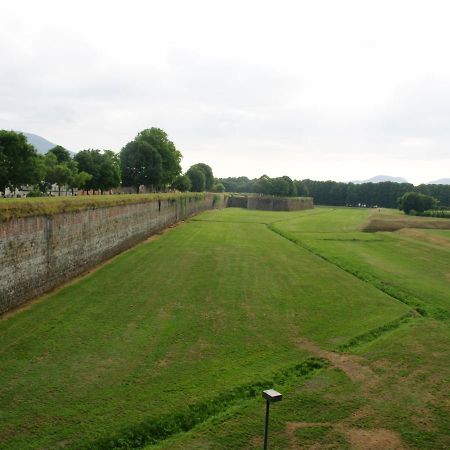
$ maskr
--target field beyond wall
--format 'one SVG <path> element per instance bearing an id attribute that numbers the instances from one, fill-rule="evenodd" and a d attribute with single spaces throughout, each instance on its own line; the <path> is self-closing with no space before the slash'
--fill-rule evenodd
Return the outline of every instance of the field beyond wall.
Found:
<path id="1" fill-rule="evenodd" d="M 204 212 L 161 235 L 122 254 L 95 271 L 26 309 L 0 320 L 0 449 L 70 448 L 261 449 L 264 411 L 260 390 L 273 387 L 283 393 L 285 399 L 271 409 L 271 445 L 272 449 L 319 448 L 363 449 L 370 442 L 373 449 L 445 449 L 450 447 L 448 397 L 450 346 L 450 230 L 401 228 L 393 232 L 362 232 L 370 221 L 403 217 L 392 211 L 337 208 L 327 208 L 290 212 L 269 212 L 231 208 Z"/>

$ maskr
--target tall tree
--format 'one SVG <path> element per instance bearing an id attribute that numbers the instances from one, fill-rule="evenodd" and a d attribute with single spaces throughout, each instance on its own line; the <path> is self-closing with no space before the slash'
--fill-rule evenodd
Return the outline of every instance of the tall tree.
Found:
<path id="1" fill-rule="evenodd" d="M 34 147 L 28 143 L 26 137 L 21 133 L 17 133 L 13 131 L 0 130 L 0 191 L 4 193 L 7 187 L 13 189 L 22 185 L 33 184 L 37 184 L 42 176 L 41 168 L 42 166 L 39 162 L 39 157 Z"/>
<path id="2" fill-rule="evenodd" d="M 173 142 L 169 140 L 167 133 L 159 128 L 152 127 L 152 128 L 141 131 L 137 136 L 135 140 L 139 142 L 144 142 L 148 144 L 159 153 L 161 160 L 161 173 L 159 182 L 161 186 L 156 187 L 166 187 L 172 184 L 176 178 L 181 172 L 181 167 L 180 163 L 182 156 L 180 152 L 176 148 Z"/>
<path id="3" fill-rule="evenodd" d="M 56 157 L 59 164 L 64 163 L 69 163 L 72 159 L 71 155 L 69 151 L 63 147 L 59 145 L 57 145 L 48 151 L 48 152 L 53 153 Z"/>
<path id="4" fill-rule="evenodd" d="M 198 163 L 191 167 L 195 167 L 202 171 L 205 177 L 205 190 L 210 191 L 212 188 L 214 184 L 214 177 L 212 169 L 210 166 L 204 163 Z"/>
<path id="5" fill-rule="evenodd" d="M 49 151 L 45 157 L 45 168 L 46 166 L 45 180 L 48 185 L 56 184 L 58 187 L 58 196 L 62 195 L 61 194 L 61 186 L 68 184 L 72 174 L 71 170 L 66 163 L 59 163 L 57 157 L 54 153 Z"/>
<path id="6" fill-rule="evenodd" d="M 206 182 L 205 176 L 203 171 L 197 167 L 195 166 L 191 166 L 187 172 L 186 173 L 186 174 L 189 178 L 191 182 L 191 190 L 194 192 L 202 192 L 205 190 Z"/>
<path id="7" fill-rule="evenodd" d="M 163 172 L 162 159 L 160 153 L 149 143 L 141 139 L 137 139 L 128 143 L 121 151 L 120 156 L 123 184 L 126 186 L 133 186 L 138 193 L 141 184 L 149 188 L 157 189 L 161 186 L 163 178 Z"/>
<path id="8" fill-rule="evenodd" d="M 186 175 L 178 175 L 174 182 L 172 184 L 172 188 L 173 188 L 179 191 L 184 192 L 188 191 L 191 189 L 192 185 L 190 178 Z"/>
<path id="9" fill-rule="evenodd" d="M 102 152 L 99 150 L 90 149 L 86 150 L 82 150 L 75 155 L 75 159 L 78 164 L 79 170 L 86 172 L 93 176 L 86 182 L 85 187 L 86 189 L 91 190 L 89 189 L 104 191 L 120 185 L 121 178 L 120 159 L 119 155 L 110 150 L 105 150 Z"/>

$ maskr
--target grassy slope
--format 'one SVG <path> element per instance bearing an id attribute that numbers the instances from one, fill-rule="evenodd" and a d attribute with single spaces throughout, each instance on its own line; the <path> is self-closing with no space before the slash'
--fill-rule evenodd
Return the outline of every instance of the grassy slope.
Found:
<path id="1" fill-rule="evenodd" d="M 355 336 L 404 315 L 409 308 L 271 231 L 262 223 L 325 214 L 326 210 L 277 214 L 236 210 L 212 211 L 171 230 L 160 238 L 123 254 L 96 272 L 50 296 L 47 300 L 0 322 L 0 364 L 2 371 L 0 390 L 0 446 L 7 449 L 69 446 L 107 436 L 141 421 L 186 409 L 187 404 L 207 401 L 238 386 L 271 377 L 274 372 L 291 367 L 315 352 L 299 344 L 304 337 L 326 349 L 334 348 Z M 237 411 L 238 437 L 229 437 L 230 446 L 246 446 L 258 428 L 251 417 L 241 417 L 247 408 L 261 408 L 255 400 L 248 400 L 241 407 L 237 404 L 223 414 Z M 295 379 L 285 379 L 286 392 L 296 392 L 298 387 Z M 330 376 L 337 377 L 339 391 L 341 379 L 348 384 L 344 375 L 330 368 Z M 296 416 L 296 407 L 293 403 L 289 415 Z"/>
<path id="2" fill-rule="evenodd" d="M 429 237 L 434 235 L 428 230 L 404 230 L 391 233 L 384 232 L 364 233 L 358 231 L 359 224 L 365 220 L 370 213 L 365 210 L 353 210 L 338 209 L 330 210 L 327 216 L 311 216 L 302 220 L 294 220 L 275 224 L 276 228 L 301 242 L 315 253 L 323 256 L 352 272 L 357 272 L 363 276 L 377 280 L 406 298 L 411 295 L 424 304 L 424 308 L 432 314 L 443 316 L 450 311 L 449 290 L 450 256 L 450 247 L 445 240 L 446 230 L 430 231 L 442 239 L 431 241 Z"/>
<path id="3" fill-rule="evenodd" d="M 350 448 L 351 444 L 365 448 L 370 440 L 380 448 L 446 449 L 450 447 L 450 423 L 448 386 L 450 379 L 450 330 L 447 321 L 437 321 L 429 317 L 413 320 L 371 341 L 352 348 L 345 358 L 371 371 L 369 376 L 353 383 L 341 370 L 334 368 L 327 369 L 308 381 L 281 387 L 286 399 L 272 410 L 271 436 L 272 448 L 305 448 L 309 445 L 329 446 L 328 448 Z M 442 247 L 428 246 L 428 235 L 449 238 L 448 231 L 436 231 L 422 230 L 407 234 L 407 243 L 401 231 L 391 235 L 359 233 L 358 229 L 371 212 L 364 210 L 329 209 L 328 214 L 316 215 L 279 222 L 273 226 L 281 229 L 291 238 L 309 246 L 316 252 L 328 258 L 334 258 L 343 266 L 381 277 L 381 281 L 394 280 L 397 287 L 410 286 L 414 294 L 422 296 L 424 286 L 429 294 L 425 299 L 431 307 L 434 302 L 448 308 L 450 281 L 434 274 L 450 273 L 450 258 L 441 258 Z M 216 418 L 183 435 L 175 437 L 161 444 L 158 448 L 171 449 L 193 449 L 260 448 L 264 410 L 263 401 L 254 400 L 235 410 L 230 410 L 228 416 Z"/>

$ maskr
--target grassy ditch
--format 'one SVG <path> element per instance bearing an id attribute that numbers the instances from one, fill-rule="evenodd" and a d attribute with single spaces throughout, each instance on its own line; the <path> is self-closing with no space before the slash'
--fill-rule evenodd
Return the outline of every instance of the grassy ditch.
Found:
<path id="1" fill-rule="evenodd" d="M 99 450 L 141 448 L 147 445 L 155 445 L 177 434 L 189 431 L 198 425 L 225 411 L 233 405 L 256 397 L 261 395 L 262 390 L 277 387 L 307 379 L 329 365 L 328 361 L 317 358 L 310 358 L 305 361 L 276 373 L 270 378 L 260 380 L 236 387 L 227 392 L 220 395 L 208 402 L 199 403 L 190 405 L 182 411 L 176 413 L 148 419 L 140 423 L 131 425 L 121 430 L 110 437 L 101 438 L 92 442 L 76 447 L 82 450 L 94 449 Z"/>

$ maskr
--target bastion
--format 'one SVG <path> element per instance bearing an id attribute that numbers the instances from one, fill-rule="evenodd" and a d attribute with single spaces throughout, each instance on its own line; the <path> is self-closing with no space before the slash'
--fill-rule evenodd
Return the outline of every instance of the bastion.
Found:
<path id="1" fill-rule="evenodd" d="M 226 204 L 227 207 L 236 207 L 259 210 L 276 211 L 295 211 L 315 208 L 314 207 L 313 198 L 309 197 L 281 197 L 271 196 L 249 195 L 232 195 L 228 197 Z"/>

